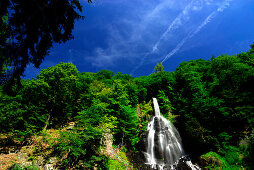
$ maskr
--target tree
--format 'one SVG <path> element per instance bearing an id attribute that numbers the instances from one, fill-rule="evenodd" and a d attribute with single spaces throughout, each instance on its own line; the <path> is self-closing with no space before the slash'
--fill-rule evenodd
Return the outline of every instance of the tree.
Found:
<path id="1" fill-rule="evenodd" d="M 75 65 L 74 65 L 70 63 L 60 63 L 58 65 L 41 70 L 40 75 L 36 76 L 38 81 L 40 80 L 45 82 L 48 84 L 49 88 L 48 93 L 47 91 L 48 97 L 48 101 L 46 109 L 47 109 L 50 115 L 51 122 L 55 125 L 57 125 L 65 123 L 68 119 L 69 118 L 73 117 L 76 112 L 77 108 L 77 100 L 79 99 L 79 95 L 77 87 L 78 77 L 78 71 Z"/>
<path id="2" fill-rule="evenodd" d="M 12 74 L 10 78 L 11 82 L 14 82 L 15 78 L 19 80 L 21 75 L 24 73 L 26 66 L 30 63 L 34 64 L 34 66 L 38 69 L 45 56 L 49 54 L 50 49 L 54 43 L 62 43 L 73 38 L 72 31 L 74 27 L 74 21 L 84 18 L 78 13 L 82 11 L 82 7 L 78 0 L 29 0 L 25 1 L 15 0 L 1 0 L 0 5 L 0 19 L 7 14 L 8 20 L 8 26 L 11 37 L 9 38 L 6 37 L 7 34 L 0 34 L 1 45 L 4 49 L 4 55 L 1 55 L 0 71 L 3 71 L 4 64 L 8 64 L 12 69 Z M 0 26 L 3 27 L 3 19 L 1 19 Z M 87 1 L 91 3 L 91 0 Z"/>
<path id="3" fill-rule="evenodd" d="M 92 112 L 80 112 L 77 118 L 77 128 L 74 128 L 71 132 L 69 131 L 61 132 L 54 147 L 57 154 L 62 160 L 60 164 L 62 169 L 71 169 L 74 167 L 77 169 L 86 169 L 91 168 L 97 165 L 98 169 L 106 169 L 106 160 L 107 160 L 105 156 L 99 154 L 100 150 L 102 134 L 105 129 L 102 129 L 99 125 L 100 121 L 98 119 L 100 115 L 95 116 Z"/>
<path id="4" fill-rule="evenodd" d="M 15 97 L 10 97 L 6 95 L 2 95 L 1 97 L 0 95 L 0 132 L 3 133 L 8 132 L 12 132 L 15 130 L 24 128 L 24 121 L 23 117 L 26 111 L 22 106 L 22 98 L 20 95 Z"/>
<path id="5" fill-rule="evenodd" d="M 79 90 L 77 84 L 77 79 L 78 72 L 76 68 L 73 64 L 67 63 L 61 63 L 57 65 L 44 70 L 42 70 L 36 79 L 21 81 L 22 87 L 14 98 L 4 94 L 0 96 L 0 107 L 1 105 L 0 114 L 0 124 L 1 131 L 6 132 L 17 132 L 24 136 L 28 136 L 43 129 L 43 127 L 46 128 L 48 124 L 52 127 L 58 126 L 65 123 L 76 115 L 78 106 Z"/>
<path id="6" fill-rule="evenodd" d="M 156 73 L 163 72 L 164 70 L 163 71 L 164 68 L 162 64 L 163 63 L 157 63 L 154 69 Z"/>
<path id="7" fill-rule="evenodd" d="M 141 98 L 143 98 L 145 94 L 145 100 L 148 101 L 157 96 L 159 92 L 159 90 L 168 90 L 168 86 L 172 84 L 174 80 L 173 78 L 173 74 L 170 72 L 163 71 L 156 74 L 152 74 L 148 76 L 146 76 L 140 77 L 135 79 L 135 81 L 138 85 L 140 90 L 141 90 L 139 95 L 141 95 L 142 93 L 143 97 Z"/>
<path id="8" fill-rule="evenodd" d="M 10 35 L 9 36 L 9 31 L 7 23 L 8 17 L 6 16 L 2 16 L 0 19 L 0 61 L 2 62 L 5 57 L 4 50 L 4 45 L 7 39 Z M 1 85 L 5 82 L 6 82 L 8 75 L 8 71 L 7 73 L 8 69 L 7 66 L 9 62 L 9 60 L 8 59 L 5 63 L 1 63 L 2 65 L 0 67 L 1 67 L 0 72 L 0 85 Z"/>

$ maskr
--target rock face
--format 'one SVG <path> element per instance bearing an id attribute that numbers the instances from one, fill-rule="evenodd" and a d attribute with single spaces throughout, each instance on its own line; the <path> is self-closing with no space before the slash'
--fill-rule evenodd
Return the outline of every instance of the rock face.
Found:
<path id="1" fill-rule="evenodd" d="M 53 149 L 49 143 L 54 141 L 55 138 L 58 137 L 59 132 L 56 130 L 51 129 L 46 131 L 47 135 L 44 135 L 32 136 L 29 141 L 29 144 L 23 145 L 19 141 L 2 138 L 0 140 L 0 170 L 9 169 L 41 169 L 39 170 L 48 169 L 56 169 L 60 161 L 60 158 L 55 157 L 51 157 L 51 153 L 53 152 Z M 4 141 L 4 140 L 8 141 L 8 143 Z M 4 144 L 2 143 L 5 142 Z"/>

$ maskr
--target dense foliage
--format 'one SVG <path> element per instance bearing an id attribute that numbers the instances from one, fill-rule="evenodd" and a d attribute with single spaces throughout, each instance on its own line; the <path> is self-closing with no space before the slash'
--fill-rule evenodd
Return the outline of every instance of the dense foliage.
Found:
<path id="1" fill-rule="evenodd" d="M 69 122 L 75 122 L 75 127 L 70 131 L 61 132 L 54 147 L 54 154 L 62 158 L 61 168 L 80 167 L 89 167 L 96 166 L 102 168 L 108 168 L 107 157 L 100 155 L 101 141 L 105 133 L 113 133 L 114 145 L 124 146 L 130 151 L 138 151 L 142 145 L 141 135 L 146 129 L 147 124 L 153 113 L 150 103 L 152 97 L 158 98 L 162 114 L 176 125 L 183 139 L 184 147 L 191 157 L 209 161 L 202 166 L 212 169 L 219 167 L 226 169 L 243 168 L 249 169 L 253 168 L 254 147 L 253 143 L 254 109 L 254 45 L 248 52 L 232 56 L 224 55 L 206 60 L 199 59 L 181 63 L 175 72 L 165 72 L 161 63 L 156 66 L 156 73 L 146 76 L 134 78 L 127 74 L 116 73 L 108 70 L 102 70 L 97 73 L 78 72 L 76 66 L 70 63 L 61 63 L 55 66 L 42 70 L 36 79 L 28 80 L 22 80 L 22 89 L 13 87 L 14 95 L 8 96 L 2 89 L 0 99 L 0 133 L 8 135 L 23 141 L 46 128 L 62 128 Z M 113 166 L 122 166 L 117 164 Z"/>
<path id="2" fill-rule="evenodd" d="M 0 84 L 9 80 L 11 84 L 22 76 L 27 65 L 31 63 L 38 68 L 54 43 L 63 43 L 73 38 L 72 31 L 76 20 L 83 18 L 80 14 L 82 11 L 82 6 L 78 0 L 28 0 L 24 1 L 16 0 L 0 0 L 0 61 L 1 59 L 0 68 Z M 1 75 L 5 65 L 8 65 L 12 70 L 6 75 Z M 91 0 L 87 2 L 92 2 Z"/>

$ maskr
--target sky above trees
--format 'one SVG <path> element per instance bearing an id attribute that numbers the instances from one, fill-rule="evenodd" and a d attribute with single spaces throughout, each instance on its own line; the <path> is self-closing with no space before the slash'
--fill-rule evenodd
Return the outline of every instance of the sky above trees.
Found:
<path id="1" fill-rule="evenodd" d="M 50 55 L 46 57 L 39 69 L 35 69 L 33 65 L 29 65 L 25 73 L 26 78 L 32 78 L 39 74 L 41 69 L 56 65 L 61 62 L 71 62 L 76 65 L 79 71 L 86 72 L 97 72 L 102 69 L 108 69 L 114 71 L 115 73 L 120 72 L 129 74 L 135 76 L 149 75 L 152 71 L 157 62 L 162 62 L 166 71 L 174 71 L 182 61 L 187 61 L 201 58 L 206 59 L 223 54 L 228 54 L 230 55 L 244 52 L 251 48 L 248 46 L 254 42 L 254 5 L 253 7 L 254 0 L 198 0 L 162 0 L 156 1 L 138 0 L 134 1 L 124 0 L 94 0 L 92 5 L 81 1 L 84 6 L 83 14 L 86 18 L 76 22 L 74 30 L 74 39 L 59 45 L 56 43 L 50 51 Z"/>

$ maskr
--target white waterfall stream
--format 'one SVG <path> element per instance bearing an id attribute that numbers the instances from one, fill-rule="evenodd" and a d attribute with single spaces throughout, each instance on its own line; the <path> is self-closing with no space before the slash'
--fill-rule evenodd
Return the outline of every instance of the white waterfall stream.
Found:
<path id="1" fill-rule="evenodd" d="M 149 166 L 153 169 L 175 169 L 180 159 L 184 160 L 185 164 L 189 167 L 194 170 L 201 169 L 196 165 L 192 164 L 190 160 L 183 159 L 186 157 L 181 143 L 181 138 L 177 130 L 172 123 L 160 115 L 160 111 L 158 103 L 156 98 L 153 98 L 153 102 L 154 106 L 155 116 L 153 116 L 147 127 L 148 132 L 148 136 L 147 138 L 148 142 L 147 151 L 145 154 L 147 160 L 146 164 L 151 165 Z"/>

